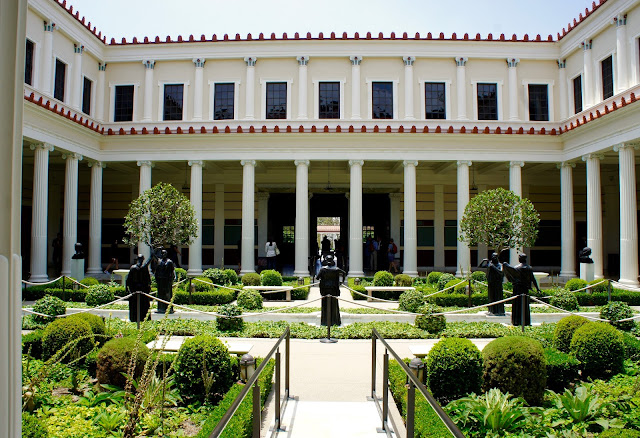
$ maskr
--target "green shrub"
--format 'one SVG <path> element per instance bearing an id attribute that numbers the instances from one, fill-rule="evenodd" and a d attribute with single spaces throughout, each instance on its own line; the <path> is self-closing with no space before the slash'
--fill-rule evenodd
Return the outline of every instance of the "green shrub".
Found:
<path id="1" fill-rule="evenodd" d="M 545 348 L 544 352 L 547 374 L 547 388 L 557 392 L 561 392 L 568 387 L 579 378 L 580 361 L 568 354 L 552 348 Z"/>
<path id="2" fill-rule="evenodd" d="M 553 347 L 562 352 L 567 353 L 570 351 L 571 342 L 574 332 L 583 325 L 589 322 L 586 318 L 575 315 L 571 315 L 560 320 L 556 325 L 553 338 Z"/>
<path id="3" fill-rule="evenodd" d="M 583 325 L 575 331 L 571 343 L 571 352 L 582 364 L 583 377 L 590 376 L 596 378 L 607 377 L 622 372 L 625 352 L 625 348 L 622 333 L 607 323 L 595 322 L 590 322 Z"/>
<path id="4" fill-rule="evenodd" d="M 598 438 L 640 438 L 640 431 L 632 429 L 626 429 L 610 428 L 605 430 L 598 434 Z"/>
<path id="5" fill-rule="evenodd" d="M 27 334 L 22 335 L 22 354 L 28 354 L 32 357 L 36 359 L 41 359 L 42 355 L 42 342 L 43 330 L 39 329 Z"/>
<path id="6" fill-rule="evenodd" d="M 587 282 L 585 280 L 578 278 L 574 278 L 567 281 L 564 288 L 570 291 L 575 291 L 579 289 L 582 289 L 587 286 Z"/>
<path id="7" fill-rule="evenodd" d="M 467 281 L 460 279 L 456 279 L 454 278 L 446 283 L 446 284 L 442 290 L 449 288 L 445 293 L 450 293 L 448 294 L 457 293 L 465 293 L 466 291 Z"/>
<path id="8" fill-rule="evenodd" d="M 425 304 L 424 296 L 422 292 L 414 290 L 409 290 L 404 292 L 400 295 L 398 303 L 399 305 L 399 310 L 414 313 L 416 313 L 421 306 Z"/>
<path id="9" fill-rule="evenodd" d="M 193 304 L 202 305 L 217 305 L 230 303 L 236 299 L 236 291 L 229 289 L 218 289 L 214 290 L 210 290 L 207 292 L 197 292 L 190 295 L 188 292 L 182 291 L 174 291 L 174 303 L 180 305 L 186 305 L 190 304 L 190 297 Z"/>
<path id="10" fill-rule="evenodd" d="M 70 289 L 74 287 L 76 279 L 72 277 L 66 276 L 62 278 L 60 278 L 55 282 L 50 285 L 54 288 L 58 288 L 62 289 L 63 287 L 63 279 L 64 281 L 64 288 L 66 289 Z"/>
<path id="11" fill-rule="evenodd" d="M 62 361 L 66 363 L 83 356 L 93 349 L 94 345 L 94 339 L 90 324 L 83 320 L 76 318 L 60 318 L 48 325 L 44 331 L 42 339 L 43 351 L 43 359 L 47 360 L 50 358 L 65 346 L 71 351 L 67 354 L 64 352 Z"/>
<path id="12" fill-rule="evenodd" d="M 242 276 L 241 279 L 243 286 L 260 286 L 261 282 L 260 275 L 256 273 L 247 273 Z"/>
<path id="13" fill-rule="evenodd" d="M 439 280 L 443 273 L 441 272 L 435 271 L 430 272 L 427 277 L 427 282 L 430 284 L 437 284 Z"/>
<path id="14" fill-rule="evenodd" d="M 374 274 L 373 285 L 378 286 L 388 287 L 393 286 L 394 279 L 393 275 L 388 271 L 379 271 Z"/>
<path id="15" fill-rule="evenodd" d="M 394 282 L 396 286 L 404 287 L 408 287 L 412 286 L 413 282 L 413 278 L 408 275 L 404 274 L 399 274 L 394 277 Z"/>
<path id="16" fill-rule="evenodd" d="M 138 379 L 142 374 L 146 360 L 148 359 L 150 353 L 148 348 L 141 342 L 136 346 L 136 338 L 128 335 L 127 337 L 115 338 L 109 341 L 98 351 L 96 375 L 99 383 L 113 385 L 117 386 L 121 388 L 125 388 L 130 370 L 130 366 L 132 358 L 135 353 L 135 364 L 133 368 L 133 378 Z"/>
<path id="17" fill-rule="evenodd" d="M 234 285 L 238 283 L 238 276 L 235 270 L 231 269 L 226 269 L 223 271 L 227 279 L 227 284 L 232 285 Z"/>
<path id="18" fill-rule="evenodd" d="M 94 335 L 105 335 L 106 331 L 105 323 L 102 317 L 86 312 L 81 313 L 76 313 L 69 316 L 67 318 L 84 320 L 88 323 Z"/>
<path id="19" fill-rule="evenodd" d="M 623 332 L 623 340 L 625 347 L 625 359 L 629 359 L 636 362 L 640 360 L 640 340 L 628 332 Z M 24 345 L 24 339 L 23 342 Z"/>
<path id="20" fill-rule="evenodd" d="M 195 285 L 195 292 L 209 292 L 213 290 L 214 288 L 212 281 L 207 277 L 197 277 L 193 279 L 192 280 L 192 285 Z"/>
<path id="21" fill-rule="evenodd" d="M 175 268 L 175 275 L 176 277 L 175 282 L 178 282 L 183 280 L 187 278 L 187 272 L 185 269 L 181 268 Z"/>
<path id="22" fill-rule="evenodd" d="M 473 272 L 472 271 L 471 278 L 474 281 L 479 281 L 485 283 L 487 282 L 487 278 L 486 273 L 487 272 L 478 270 Z"/>
<path id="23" fill-rule="evenodd" d="M 558 289 L 550 299 L 549 303 L 554 306 L 568 311 L 575 311 L 579 310 L 578 301 L 573 292 L 565 289 Z"/>
<path id="24" fill-rule="evenodd" d="M 259 292 L 251 290 L 244 290 L 239 292 L 237 300 L 237 305 L 245 309 L 250 310 L 261 309 L 263 306 L 263 298 Z"/>
<path id="25" fill-rule="evenodd" d="M 306 300 L 308 297 L 309 292 L 310 288 L 308 287 L 304 287 L 306 288 L 295 288 L 295 289 L 291 291 L 291 296 L 292 300 Z"/>
<path id="26" fill-rule="evenodd" d="M 471 393 L 477 393 L 481 390 L 483 367 L 482 356 L 477 347 L 469 339 L 453 338 L 444 338 L 434 345 L 430 351 L 426 363 L 426 370 L 428 385 L 433 395 L 441 403 L 446 403 Z"/>
<path id="27" fill-rule="evenodd" d="M 93 306 L 91 307 L 100 306 L 112 302 L 115 298 L 114 293 L 112 289 L 106 285 L 97 285 L 93 286 L 90 286 L 87 290 L 86 296 L 85 300 L 88 306 Z"/>
<path id="28" fill-rule="evenodd" d="M 587 290 L 587 292 L 594 293 L 606 293 L 608 288 L 608 284 L 607 281 L 603 281 L 603 279 L 594 279 L 588 283 L 588 285 L 592 285 L 597 284 L 597 286 L 595 286 Z"/>
<path id="29" fill-rule="evenodd" d="M 46 295 L 34 303 L 33 311 L 54 317 L 58 315 L 64 315 L 66 312 L 66 305 L 61 299 L 50 295 Z M 55 319 L 37 315 L 33 315 L 34 321 L 40 323 L 49 323 Z"/>
<path id="30" fill-rule="evenodd" d="M 22 412 L 22 438 L 45 438 L 49 437 L 49 435 L 46 426 L 35 416 L 25 412 Z"/>
<path id="31" fill-rule="evenodd" d="M 417 312 L 422 314 L 415 317 L 415 326 L 432 334 L 438 334 L 445 330 L 446 326 L 446 319 L 444 315 L 435 315 L 433 314 L 442 312 L 442 309 L 435 305 L 428 303 L 419 308 Z"/>
<path id="32" fill-rule="evenodd" d="M 609 320 L 611 325 L 621 330 L 629 331 L 635 327 L 635 320 L 631 320 L 619 322 L 619 320 L 629 318 L 634 316 L 633 312 L 627 303 L 621 302 L 611 302 L 603 307 L 600 312 L 600 318 L 603 319 Z"/>
<path id="33" fill-rule="evenodd" d="M 444 289 L 447 283 L 448 283 L 452 280 L 456 279 L 454 275 L 449 273 L 443 273 L 439 278 L 437 282 L 437 287 L 435 288 L 439 291 L 440 291 Z"/>
<path id="34" fill-rule="evenodd" d="M 80 281 L 81 284 L 87 286 L 92 286 L 100 284 L 99 280 L 93 277 L 86 277 L 81 280 Z"/>
<path id="35" fill-rule="evenodd" d="M 282 277 L 280 273 L 274 270 L 263 270 L 260 275 L 261 283 L 262 286 L 281 286 L 283 282 Z"/>
<path id="36" fill-rule="evenodd" d="M 484 362 L 483 378 L 484 382 L 483 389 L 487 391 L 492 388 L 497 388 L 504 392 L 509 392 L 517 397 L 521 396 L 531 405 L 540 406 L 542 401 L 546 385 L 546 366 L 543 348 L 539 341 L 523 336 L 506 336 L 490 342 L 482 351 Z"/>
<path id="37" fill-rule="evenodd" d="M 577 292 L 575 294 L 581 306 L 602 306 L 607 304 L 609 300 L 607 292 L 599 293 L 591 293 L 587 291 Z M 616 301 L 625 302 L 631 306 L 640 306 L 640 292 L 628 291 L 624 290 L 614 289 L 611 294 L 611 301 Z"/>
<path id="38" fill-rule="evenodd" d="M 223 306 L 218 309 L 218 314 L 226 316 L 224 317 L 216 317 L 216 324 L 217 328 L 221 331 L 238 331 L 242 330 L 244 323 L 243 319 L 239 317 L 242 313 L 238 306 L 232 304 L 228 304 Z"/>
<path id="39" fill-rule="evenodd" d="M 183 398 L 190 403 L 195 401 L 215 403 L 220 400 L 232 385 L 232 378 L 231 361 L 227 348 L 218 338 L 201 335 L 186 340 L 179 349 L 175 364 L 175 370 L 176 382 Z M 208 392 L 206 389 L 204 376 L 208 382 Z"/>
<path id="40" fill-rule="evenodd" d="M 426 298 L 426 302 L 430 302 L 442 307 L 449 307 L 453 306 L 458 307 L 467 307 L 469 302 L 469 297 L 467 294 L 459 293 L 452 293 L 450 294 L 446 293 L 438 294 Z M 483 305 L 489 303 L 488 296 L 485 292 L 484 294 L 472 294 L 471 299 L 472 306 Z"/>
<path id="41" fill-rule="evenodd" d="M 227 285 L 227 277 L 224 271 L 220 269 L 216 268 L 210 268 L 203 271 L 203 276 L 208 278 L 212 281 L 214 285 Z"/>

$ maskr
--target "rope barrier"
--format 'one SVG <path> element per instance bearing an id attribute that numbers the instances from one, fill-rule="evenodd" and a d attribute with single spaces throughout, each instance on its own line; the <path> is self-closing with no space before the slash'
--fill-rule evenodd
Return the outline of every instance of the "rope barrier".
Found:
<path id="1" fill-rule="evenodd" d="M 127 299 L 133 295 L 133 293 L 123 297 L 110 302 L 103 305 L 97 306 L 92 308 L 86 309 L 68 314 L 58 315 L 52 316 L 54 315 L 49 315 L 36 312 L 27 308 L 22 308 L 22 311 L 28 313 L 40 316 L 51 318 L 61 318 L 77 314 L 85 313 L 100 309 L 105 307 Z"/>
<path id="2" fill-rule="evenodd" d="M 564 309 L 557 307 L 540 300 L 533 296 L 530 296 L 531 299 L 544 305 L 559 311 L 562 313 L 565 313 L 573 315 L 577 315 L 585 318 L 603 322 L 612 322 L 609 320 L 607 320 L 599 318 L 589 316 L 575 312 L 568 311 Z"/>
<path id="3" fill-rule="evenodd" d="M 606 282 L 608 280 L 602 280 L 599 282 L 591 285 L 587 285 L 586 287 L 572 291 L 573 292 L 581 292 L 581 291 L 589 289 L 594 287 L 598 285 Z"/>
<path id="4" fill-rule="evenodd" d="M 24 284 L 37 286 L 42 285 L 46 285 L 54 283 L 64 277 L 62 276 L 61 276 L 53 280 L 46 282 L 40 282 L 36 283 L 27 281 L 26 280 L 22 280 L 20 281 Z"/>
<path id="5" fill-rule="evenodd" d="M 363 294 L 345 285 L 340 285 L 343 287 L 358 295 L 365 297 L 368 299 L 370 299 L 378 301 L 393 303 L 398 303 L 398 301 L 396 300 L 388 300 L 371 296 Z"/>
<path id="6" fill-rule="evenodd" d="M 88 288 L 89 286 L 83 284 L 72 278 L 68 277 L 66 278 L 69 278 L 72 282 L 73 283 L 74 283 L 78 285 L 83 287 L 84 288 Z"/>

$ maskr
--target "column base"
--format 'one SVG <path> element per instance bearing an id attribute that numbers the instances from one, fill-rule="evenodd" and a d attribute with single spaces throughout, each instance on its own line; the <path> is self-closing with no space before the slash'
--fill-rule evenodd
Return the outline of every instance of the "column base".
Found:
<path id="1" fill-rule="evenodd" d="M 640 287 L 640 283 L 636 280 L 635 281 L 631 279 L 625 279 L 621 278 L 617 281 L 622 285 L 632 287 Z"/>
<path id="2" fill-rule="evenodd" d="M 559 273 L 559 277 L 568 279 L 573 278 L 575 278 L 577 274 L 576 273 L 575 271 L 562 271 Z"/>
<path id="3" fill-rule="evenodd" d="M 49 279 L 47 275 L 31 275 L 28 281 L 30 282 L 37 283 L 44 283 L 49 281 Z"/>
<path id="4" fill-rule="evenodd" d="M 86 275 L 89 276 L 102 274 L 105 272 L 100 268 L 88 268 Z"/>
<path id="5" fill-rule="evenodd" d="M 202 269 L 190 269 L 187 271 L 187 275 L 190 277 L 197 277 L 202 275 L 203 271 Z"/>
<path id="6" fill-rule="evenodd" d="M 364 271 L 349 271 L 348 273 L 348 277 L 363 277 L 365 276 Z"/>
<path id="7" fill-rule="evenodd" d="M 252 269 L 253 270 L 248 270 L 242 269 L 239 274 L 242 275 L 249 273 L 256 273 L 256 271 Z"/>
<path id="8" fill-rule="evenodd" d="M 309 277 L 310 275 L 309 271 L 308 270 L 304 270 L 298 271 L 300 270 L 294 270 L 293 275 L 293 276 L 300 277 Z"/>
<path id="9" fill-rule="evenodd" d="M 403 271 L 402 274 L 408 275 L 412 277 L 417 277 L 418 275 L 418 271 L 416 270 L 414 271 Z"/>

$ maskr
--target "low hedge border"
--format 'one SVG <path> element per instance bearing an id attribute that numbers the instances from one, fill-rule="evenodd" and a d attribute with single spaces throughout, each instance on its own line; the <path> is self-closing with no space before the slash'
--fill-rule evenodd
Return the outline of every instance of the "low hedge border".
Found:
<path id="1" fill-rule="evenodd" d="M 26 301 L 35 301 L 47 295 L 55 296 L 67 302 L 85 302 L 86 296 L 86 288 L 81 288 L 76 290 L 69 288 L 61 289 L 63 288 L 57 288 L 37 286 L 31 286 L 33 287 L 26 288 L 22 290 L 22 299 Z M 121 286 L 111 288 L 115 296 L 125 296 L 125 288 Z"/>
<path id="2" fill-rule="evenodd" d="M 186 305 L 190 304 L 190 299 L 193 304 L 204 305 L 214 305 L 227 304 L 232 302 L 236 299 L 238 291 L 230 289 L 218 289 L 208 292 L 195 292 L 191 294 L 183 291 L 176 291 L 174 294 L 174 303 L 180 305 Z"/>

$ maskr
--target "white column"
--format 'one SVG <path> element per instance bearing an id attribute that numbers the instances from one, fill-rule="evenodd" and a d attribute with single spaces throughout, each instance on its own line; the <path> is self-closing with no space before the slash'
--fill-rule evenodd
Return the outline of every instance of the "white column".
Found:
<path id="1" fill-rule="evenodd" d="M 414 114 L 414 97 L 413 64 L 415 60 L 415 56 L 404 56 L 403 59 L 405 66 L 405 77 L 404 81 L 405 99 L 405 112 L 404 119 L 411 120 L 415 119 Z M 406 240 L 405 243 L 406 246 Z"/>
<path id="2" fill-rule="evenodd" d="M 360 65 L 362 60 L 362 56 L 358 55 L 351 55 L 350 58 L 352 66 L 352 70 L 351 85 L 352 89 L 351 106 L 351 120 L 361 120 L 361 100 L 360 77 Z"/>
<path id="3" fill-rule="evenodd" d="M 82 54 L 84 50 L 84 46 L 79 43 L 74 44 L 74 57 L 71 81 L 71 106 L 77 110 L 81 110 L 81 106 L 83 89 L 82 60 Z"/>
<path id="4" fill-rule="evenodd" d="M 522 185 L 521 170 L 525 162 L 513 161 L 509 163 L 509 189 L 513 192 L 520 197 L 522 197 Z M 510 264 L 514 266 L 519 263 L 518 256 L 523 250 L 523 248 L 514 248 L 510 250 Z"/>
<path id="5" fill-rule="evenodd" d="M 144 94 L 143 109 L 143 122 L 148 122 L 152 120 L 152 111 L 153 83 L 155 60 L 143 60 L 142 63 L 145 69 Z"/>
<path id="6" fill-rule="evenodd" d="M 258 208 L 258 216 L 257 220 L 258 232 L 258 240 L 257 244 L 258 254 L 259 257 L 266 257 L 265 245 L 269 237 L 268 232 L 268 201 L 270 197 L 270 192 L 259 192 L 256 193 Z"/>
<path id="7" fill-rule="evenodd" d="M 560 118 L 564 120 L 568 117 L 568 103 L 569 101 L 567 85 L 566 60 L 557 60 L 559 77 L 560 113 Z"/>
<path id="8" fill-rule="evenodd" d="M 457 234 L 460 235 L 460 225 L 466 206 L 469 201 L 469 168 L 473 163 L 470 161 L 457 161 Z M 468 245 L 465 242 L 457 241 L 457 257 L 456 276 L 460 277 L 465 275 L 470 267 L 470 250 Z"/>
<path id="9" fill-rule="evenodd" d="M 140 168 L 139 181 L 139 195 L 143 195 L 143 192 L 151 188 L 152 184 L 152 171 L 153 163 L 150 161 L 138 161 L 137 164 Z M 150 258 L 151 250 L 148 244 L 144 242 L 138 242 L 138 254 L 142 254 L 145 258 L 146 261 Z"/>
<path id="10" fill-rule="evenodd" d="M 202 201 L 203 169 L 204 163 L 200 160 L 191 160 L 187 162 L 191 169 L 190 194 L 190 200 L 195 212 L 195 216 L 197 223 L 197 235 L 193 242 L 189 247 L 189 252 L 188 275 L 193 276 L 197 276 L 202 274 L 202 232 L 203 228 Z"/>
<path id="11" fill-rule="evenodd" d="M 78 162 L 82 159 L 82 155 L 72 153 L 61 157 L 66 160 L 65 173 L 64 215 L 63 222 L 63 247 L 62 274 L 69 276 L 71 273 L 71 258 L 75 253 L 75 243 L 77 243 L 77 211 L 78 189 Z"/>
<path id="12" fill-rule="evenodd" d="M 364 160 L 349 160 L 350 171 L 349 222 L 349 271 L 348 276 L 353 277 L 364 276 L 363 265 L 362 217 L 362 168 L 364 164 Z"/>
<path id="13" fill-rule="evenodd" d="M 246 71 L 245 114 L 245 119 L 250 120 L 254 120 L 255 92 L 255 65 L 258 57 L 253 56 L 249 56 L 244 58 L 246 65 Z"/>
<path id="14" fill-rule="evenodd" d="M 639 286 L 638 279 L 639 272 L 638 265 L 638 240 L 637 217 L 636 177 L 635 172 L 635 151 L 638 147 L 627 144 L 615 145 L 613 150 L 619 152 L 620 209 L 620 277 L 619 282 L 626 285 L 637 287 Z"/>
<path id="15" fill-rule="evenodd" d="M 403 273 L 412 276 L 418 276 L 417 265 L 417 231 L 416 208 L 416 171 L 417 161 L 403 161 L 404 171 L 404 254 Z"/>
<path id="16" fill-rule="evenodd" d="M 308 93 L 307 88 L 307 65 L 309 60 L 309 56 L 304 56 L 297 56 L 297 59 L 299 67 L 298 71 L 299 75 L 298 82 L 298 114 L 297 118 L 300 120 L 307 120 Z"/>
<path id="17" fill-rule="evenodd" d="M 254 226 L 255 208 L 254 203 L 255 193 L 255 172 L 256 160 L 242 160 L 241 163 L 243 167 L 243 183 L 242 218 L 241 245 L 241 274 L 255 272 L 254 250 L 255 246 L 254 235 Z"/>
<path id="18" fill-rule="evenodd" d="M 224 237 L 225 215 L 225 210 L 224 206 L 225 198 L 224 184 L 215 184 L 215 200 L 214 223 L 214 266 L 223 266 L 224 262 Z M 226 264 L 230 264 L 235 262 L 232 260 L 228 260 Z"/>
<path id="19" fill-rule="evenodd" d="M 600 161 L 602 156 L 594 154 L 589 154 L 581 158 L 586 162 L 587 176 L 587 245 L 592 249 L 592 258 L 594 262 L 594 278 L 603 278 L 603 253 L 602 230 L 601 177 L 600 179 Z"/>
<path id="20" fill-rule="evenodd" d="M 436 184 L 434 187 L 434 270 L 443 271 L 445 267 L 445 244 L 444 233 L 445 228 L 444 205 L 444 186 L 440 184 Z"/>
<path id="21" fill-rule="evenodd" d="M 478 264 L 479 266 L 483 259 L 487 258 L 488 252 L 488 247 L 486 243 L 480 242 L 482 243 L 478 243 L 477 248 L 477 266 Z M 483 192 L 487 189 L 485 185 L 478 185 L 478 194 Z"/>
<path id="22" fill-rule="evenodd" d="M 616 64 L 617 68 L 616 85 L 616 94 L 627 89 L 629 85 L 628 76 L 629 78 L 629 66 L 627 54 L 627 34 L 626 30 L 627 18 L 627 14 L 620 14 L 614 18 L 614 23 L 616 26 Z"/>
<path id="23" fill-rule="evenodd" d="M 89 162 L 88 165 L 91 169 L 90 204 L 89 237 L 89 246 L 88 250 L 89 256 L 87 274 L 92 275 L 101 274 L 103 271 L 102 266 L 101 251 L 102 237 L 101 239 L 102 221 L 102 211 L 103 169 L 107 165 L 99 161 L 95 162 Z"/>
<path id="24" fill-rule="evenodd" d="M 44 21 L 44 34 L 42 54 L 41 86 L 43 94 L 51 96 L 53 93 L 53 33 L 56 28 L 56 24 L 50 21 Z"/>
<path id="25" fill-rule="evenodd" d="M 96 86 L 96 100 L 95 109 L 96 107 L 95 116 L 96 120 L 100 121 L 104 121 L 104 113 L 105 107 L 104 102 L 106 82 L 105 83 L 106 69 L 107 63 L 99 63 L 98 68 L 98 74 Z"/>
<path id="26" fill-rule="evenodd" d="M 506 60 L 508 67 L 508 82 L 509 104 L 509 120 L 515 121 L 519 120 L 518 109 L 518 101 L 517 70 L 517 66 L 519 62 L 519 58 L 509 58 Z"/>
<path id="27" fill-rule="evenodd" d="M 195 66 L 194 89 L 194 97 L 193 120 L 196 121 L 201 121 L 203 113 L 203 101 L 204 65 L 206 60 L 203 58 L 193 58 L 193 62 Z"/>
<path id="28" fill-rule="evenodd" d="M 595 103 L 595 88 L 592 57 L 592 40 L 586 40 L 581 43 L 583 50 L 583 89 L 585 109 L 594 105 Z"/>
<path id="29" fill-rule="evenodd" d="M 309 276 L 308 264 L 309 250 L 309 203 L 308 176 L 310 160 L 295 160 L 296 170 L 296 208 L 295 231 L 295 260 L 294 275 L 299 276 Z"/>
<path id="30" fill-rule="evenodd" d="M 399 193 L 389 193 L 390 203 L 390 238 L 393 238 L 397 246 L 400 247 L 400 229 L 401 228 L 400 211 L 401 206 L 400 202 L 403 196 Z"/>
<path id="31" fill-rule="evenodd" d="M 55 149 L 52 145 L 44 143 L 30 146 L 34 153 L 34 169 L 32 211 L 31 254 L 31 264 L 30 269 L 31 273 L 29 281 L 34 282 L 44 282 L 48 281 L 47 268 L 47 251 L 48 247 L 47 234 L 48 193 L 49 153 Z"/>
<path id="32" fill-rule="evenodd" d="M 576 257 L 574 208 L 573 189 L 573 181 L 572 172 L 575 164 L 567 162 L 563 162 L 557 166 L 560 170 L 561 178 L 561 265 L 560 277 L 571 278 L 576 276 L 575 256 Z"/>
<path id="33" fill-rule="evenodd" d="M 457 120 L 468 120 L 466 108 L 467 106 L 466 79 L 466 63 L 469 59 L 466 57 L 456 57 L 455 60 L 457 66 L 456 73 L 457 107 Z"/>

